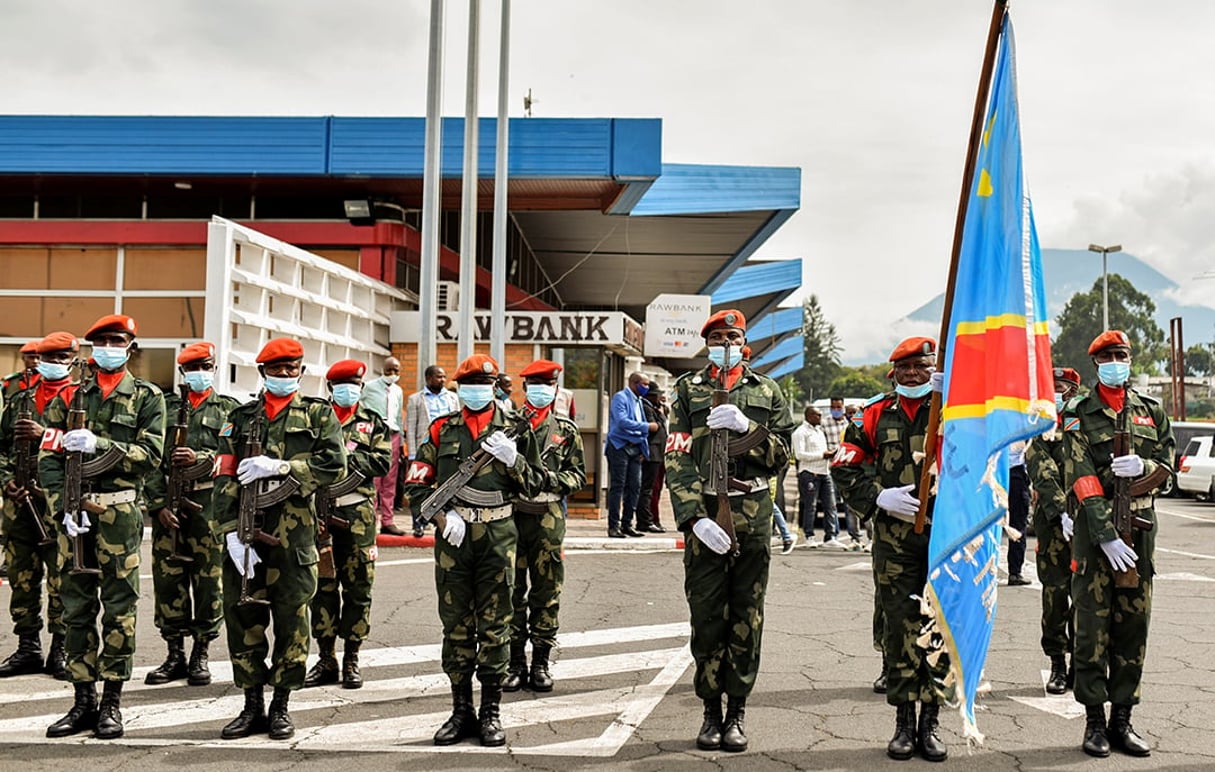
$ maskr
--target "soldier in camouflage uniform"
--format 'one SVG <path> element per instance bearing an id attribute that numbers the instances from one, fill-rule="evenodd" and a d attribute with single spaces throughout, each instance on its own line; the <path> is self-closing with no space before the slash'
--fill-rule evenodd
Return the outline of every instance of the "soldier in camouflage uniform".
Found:
<path id="1" fill-rule="evenodd" d="M 1133 756 L 1150 756 L 1150 746 L 1135 732 L 1130 722 L 1132 706 L 1138 704 L 1151 608 L 1156 516 L 1151 490 L 1173 474 L 1175 443 L 1168 418 L 1157 400 L 1124 387 L 1130 376 L 1131 348 L 1129 339 L 1123 331 L 1109 330 L 1098 336 L 1087 349 L 1098 369 L 1098 386 L 1089 394 L 1072 400 L 1065 406 L 1063 424 L 1065 452 L 1064 481 L 1077 502 L 1072 545 L 1072 600 L 1075 613 L 1074 694 L 1077 701 L 1086 706 L 1087 719 L 1082 749 L 1092 756 L 1108 756 L 1112 747 Z M 1116 477 L 1131 479 L 1131 514 L 1154 526 L 1147 530 L 1133 528 L 1133 546 L 1121 539 L 1112 520 L 1111 498 Z M 1132 445 L 1128 454 L 1112 457 L 1115 419 L 1125 405 Z M 1115 571 L 1126 573 L 1137 568 L 1138 581 L 1130 588 L 1115 587 Z M 1103 702 L 1108 700 L 1113 704 L 1107 728 Z"/>
<path id="2" fill-rule="evenodd" d="M 583 447 L 578 427 L 566 417 L 557 415 L 552 408 L 556 395 L 558 374 L 563 366 L 544 359 L 531 363 L 521 371 L 526 393 L 525 410 L 531 411 L 531 426 L 540 453 L 544 476 L 541 492 L 537 496 L 515 500 L 514 521 L 518 534 L 509 669 L 502 690 L 514 692 L 525 685 L 538 692 L 552 691 L 553 683 L 549 670 L 549 654 L 556 644 L 560 598 L 564 577 L 562 550 L 566 527 L 562 504 L 566 497 L 580 490 L 586 481 Z M 532 645 L 532 665 L 528 673 L 525 647 L 530 637 Z"/>
<path id="3" fill-rule="evenodd" d="M 221 584 L 223 548 L 212 505 L 213 480 L 211 474 L 219 443 L 219 433 L 230 412 L 239 404 L 235 399 L 215 393 L 212 387 L 215 369 L 214 344 L 202 341 L 185 347 L 176 360 L 187 388 L 187 446 L 176 448 L 166 446 L 164 462 L 148 479 L 146 496 L 152 519 L 152 569 L 155 605 L 155 623 L 169 650 L 165 662 L 145 676 L 145 684 L 158 685 L 185 678 L 192 687 L 210 684 L 209 643 L 218 637 L 223 615 Z M 177 513 L 168 510 L 168 480 L 173 468 L 206 470 L 205 476 L 195 479 L 187 500 L 197 505 L 197 511 L 184 504 Z M 183 405 L 179 394 L 172 394 L 166 401 L 167 421 L 175 423 Z M 183 552 L 193 560 L 186 562 L 175 557 L 174 532 L 179 529 Z M 189 635 L 193 640 L 189 661 L 185 659 L 184 640 Z"/>
<path id="4" fill-rule="evenodd" d="M 3 391 L 8 392 L 12 386 L 27 386 L 8 397 L 8 410 L 0 415 L 0 483 L 4 490 L 3 528 L 6 536 L 5 551 L 11 587 L 10 612 L 19 641 L 17 651 L 0 664 L 0 677 L 46 672 L 61 681 L 67 677 L 55 523 L 44 496 L 36 490 L 18 488 L 15 481 L 17 443 L 25 443 L 32 459 L 31 482 L 37 483 L 38 448 L 45 428 L 40 423 L 49 403 L 58 398 L 69 399 L 74 390 L 70 376 L 71 364 L 79 350 L 79 343 L 71 333 L 55 332 L 37 344 L 34 354 L 45 359 L 36 363 L 36 372 L 11 380 Z M 42 604 L 41 586 L 45 576 L 47 591 L 47 627 L 52 636 L 50 650 L 44 665 L 41 655 Z M 44 545 L 34 516 L 38 518 L 51 541 Z M 17 420 L 21 412 L 29 412 L 30 419 Z"/>
<path id="5" fill-rule="evenodd" d="M 46 729 L 48 737 L 62 737 L 93 728 L 98 739 L 119 738 L 124 732 L 120 708 L 122 685 L 132 676 L 143 518 L 138 501 L 143 482 L 162 462 L 166 405 L 158 387 L 131 374 L 125 367 L 137 332 L 136 321 L 125 315 L 108 315 L 97 321 L 86 334 L 99 372 L 75 393 L 87 415 L 86 428 L 67 431 L 69 407 L 61 398 L 50 403 L 44 416 L 48 427 L 40 456 L 40 479 L 47 493 L 50 511 L 63 512 L 66 452 L 78 452 L 101 459 L 118 457 L 116 463 L 87 482 L 92 512 L 64 512 L 62 532 L 58 535 L 68 677 L 75 687 L 75 702 L 69 713 Z M 80 556 L 84 564 L 99 567 L 100 574 L 72 573 L 74 538 L 79 533 L 90 552 Z M 105 683 L 99 708 L 94 684 L 99 679 Z M 96 630 L 100 613 L 101 634 Z"/>
<path id="6" fill-rule="evenodd" d="M 833 463 L 833 477 L 840 482 L 847 505 L 874 523 L 873 560 L 884 619 L 887 702 L 896 707 L 896 730 L 886 750 L 890 758 L 909 759 L 918 749 L 926 760 L 942 761 L 948 752 L 937 732 L 940 706 L 952 696 L 944 681 L 948 671 L 948 657 L 942 652 L 934 664 L 916 641 L 928 620 L 921 614 L 919 601 L 927 582 L 930 526 L 916 535 L 913 524 L 920 502 L 915 496 L 920 478 L 935 359 L 935 340 L 917 336 L 900 341 L 890 356 L 895 391 L 873 399 L 848 427 Z M 928 523 L 932 518 L 933 497 L 927 504 Z M 921 703 L 918 727 L 916 721 L 916 702 Z"/>
<path id="7" fill-rule="evenodd" d="M 39 376 L 36 369 L 39 362 L 39 356 L 37 352 L 38 340 L 26 342 L 20 349 L 23 367 L 19 371 L 12 373 L 0 380 L 0 417 L 4 412 L 4 406 L 7 401 L 12 408 L 12 399 L 27 387 L 32 387 Z M 0 549 L 0 578 L 8 577 L 8 560 L 2 549 Z M 3 527 L 0 527 L 0 548 L 6 544 L 7 534 Z"/>
<path id="8" fill-rule="evenodd" d="M 233 739 L 268 730 L 270 739 L 288 739 L 295 733 L 287 705 L 291 691 L 302 687 L 309 644 L 308 605 L 317 589 L 317 526 L 313 498 L 320 489 L 337 481 L 346 471 L 346 451 L 338 421 L 328 401 L 298 394 L 304 350 L 301 344 L 291 338 L 270 339 L 255 358 L 265 385 L 259 397 L 234 409 L 220 432 L 214 505 L 218 531 L 223 534 L 230 559 L 223 563 L 223 593 L 228 646 L 236 685 L 244 690 L 245 704 L 239 715 L 222 729 L 221 738 Z M 299 487 L 282 501 L 258 509 L 257 525 L 264 537 L 246 545 L 236 536 L 242 487 L 255 485 L 265 493 L 279 485 L 295 485 Z M 249 434 L 260 412 L 262 454 L 243 457 Z M 252 574 L 246 578 L 250 596 L 267 603 L 240 604 L 242 577 L 247 563 Z M 268 683 L 275 687 L 268 717 L 264 707 L 263 688 Z M 274 649 L 271 654 L 267 632 L 273 624 Z"/>
<path id="9" fill-rule="evenodd" d="M 392 438 L 386 422 L 359 402 L 367 365 L 356 360 L 342 360 L 332 365 L 326 375 L 334 411 L 341 426 L 347 452 L 347 477 L 342 483 L 354 484 L 349 475 L 361 480 L 354 490 L 326 497 L 333 502 L 329 521 L 318 524 L 332 539 L 332 555 L 336 577 L 320 577 L 317 592 L 311 603 L 312 632 L 318 643 L 320 658 L 303 681 L 306 688 L 339 682 L 339 670 L 335 652 L 337 637 L 343 638 L 343 659 L 340 676 L 343 688 L 355 689 L 363 686 L 358 657 L 361 644 L 369 635 L 372 592 L 375 573 L 377 519 L 375 479 L 387 474 L 392 461 Z"/>
<path id="10" fill-rule="evenodd" d="M 435 745 L 449 745 L 478 734 L 482 745 L 499 746 L 506 742 L 499 715 L 503 681 L 507 670 L 517 534 L 511 505 L 519 496 L 534 496 L 541 491 L 542 480 L 539 456 L 531 433 L 525 429 L 516 440 L 505 434 L 519 419 L 496 404 L 493 391 L 499 365 L 487 355 L 476 354 L 462 361 L 454 375 L 463 409 L 435 419 L 409 467 L 404 484 L 416 519 L 431 492 L 456 473 L 461 463 L 482 448 L 493 457 L 455 496 L 441 523 L 436 522 L 435 557 L 439 614 L 443 627 L 442 665 L 452 684 L 453 713 L 434 735 Z M 481 684 L 480 715 L 473 713 L 472 681 L 474 673 Z"/>
<path id="11" fill-rule="evenodd" d="M 788 462 L 790 437 L 795 426 L 783 394 L 775 382 L 741 362 L 741 347 L 745 345 L 746 319 L 739 310 L 726 310 L 709 317 L 702 329 L 712 365 L 681 377 L 675 385 L 668 439 L 664 457 L 666 478 L 677 526 L 685 535 L 685 589 L 692 629 L 690 647 L 696 663 L 695 690 L 704 703 L 704 720 L 696 741 L 699 748 L 744 751 L 748 743 L 744 730 L 745 705 L 759 670 L 765 592 L 769 574 L 773 503 L 768 482 Z M 729 501 L 736 548 L 732 548 L 730 535 L 714 521 L 718 502 L 709 477 L 714 430 L 725 430 L 731 446 L 728 472 L 730 487 Z M 713 400 L 719 377 L 724 376 L 729 402 L 714 407 Z M 723 722 L 721 696 L 726 694 L 727 708 Z"/>
<path id="12" fill-rule="evenodd" d="M 1074 525 L 1068 506 L 1074 511 L 1074 503 L 1070 504 L 1063 481 L 1064 455 L 1062 429 L 1063 405 L 1075 396 L 1080 384 L 1080 375 L 1073 368 L 1054 368 L 1055 399 L 1060 422 L 1057 430 L 1034 438 L 1026 449 L 1025 463 L 1035 496 L 1033 526 L 1036 539 L 1036 564 L 1038 577 L 1042 585 L 1041 647 L 1052 664 L 1046 687 L 1048 694 L 1064 694 L 1072 685 L 1073 671 L 1067 662 L 1067 656 L 1073 652 L 1070 591 L 1071 577 L 1071 541 Z"/>

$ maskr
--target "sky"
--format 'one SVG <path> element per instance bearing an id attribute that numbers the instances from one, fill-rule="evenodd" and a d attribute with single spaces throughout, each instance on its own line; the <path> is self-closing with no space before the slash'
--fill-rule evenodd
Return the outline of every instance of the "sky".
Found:
<path id="1" fill-rule="evenodd" d="M 666 162 L 792 166 L 802 168 L 802 209 L 757 252 L 759 259 L 803 258 L 803 294 L 815 293 L 841 336 L 846 359 L 880 361 L 899 336 L 923 332 L 891 324 L 944 289 L 966 143 L 991 5 L 987 0 L 751 0 L 518 0 L 512 3 L 511 116 L 522 116 L 522 96 L 531 88 L 536 117 L 662 117 Z M 1204 0 L 1013 0 L 1025 165 L 1042 246 L 1065 249 L 1118 243 L 1181 285 L 1179 300 L 1215 305 L 1215 48 L 1215 4 Z M 34 3 L 0 0 L 0 104 L 6 113 L 254 115 L 424 115 L 429 1 L 165 0 L 44 0 Z M 463 115 L 468 3 L 450 0 L 446 16 L 444 113 Z M 482 2 L 480 112 L 496 112 L 499 1 Z M 1098 278 L 1101 258 L 1089 254 Z"/>

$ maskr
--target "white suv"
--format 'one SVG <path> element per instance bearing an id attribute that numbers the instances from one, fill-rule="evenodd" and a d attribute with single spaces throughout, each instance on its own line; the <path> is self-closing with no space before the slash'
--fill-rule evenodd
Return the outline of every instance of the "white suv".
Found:
<path id="1" fill-rule="evenodd" d="M 1177 486 L 1182 492 L 1193 495 L 1200 500 L 1215 500 L 1215 455 L 1213 455 L 1213 447 L 1215 440 L 1212 436 L 1201 436 L 1190 439 L 1180 459 L 1177 476 Z"/>

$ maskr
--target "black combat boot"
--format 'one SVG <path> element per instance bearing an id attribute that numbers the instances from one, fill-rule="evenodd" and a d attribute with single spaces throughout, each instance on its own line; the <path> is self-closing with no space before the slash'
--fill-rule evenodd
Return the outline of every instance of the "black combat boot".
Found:
<path id="1" fill-rule="evenodd" d="M 359 650 L 362 642 L 355 640 L 345 640 L 344 647 L 342 669 L 342 687 L 348 689 L 358 689 L 364 685 L 359 666 Z"/>
<path id="2" fill-rule="evenodd" d="M 721 747 L 723 718 L 721 701 L 720 697 L 703 700 L 704 708 L 704 719 L 699 733 L 696 739 L 696 746 L 702 750 L 716 750 Z"/>
<path id="3" fill-rule="evenodd" d="M 96 730 L 94 736 L 98 739 L 116 739 L 122 737 L 124 733 L 123 719 L 120 710 L 121 697 L 123 685 L 123 681 L 104 681 Z"/>
<path id="4" fill-rule="evenodd" d="M 188 678 L 188 669 L 184 653 L 183 636 L 165 638 L 168 651 L 166 658 L 160 666 L 147 674 L 145 678 L 145 685 L 161 685 L 176 680 Z"/>
<path id="5" fill-rule="evenodd" d="M 479 730 L 477 716 L 473 709 L 472 684 L 470 679 L 462 683 L 451 686 L 453 707 L 452 714 L 434 735 L 433 741 L 435 745 L 443 746 L 455 744 L 466 738 L 476 736 Z"/>
<path id="6" fill-rule="evenodd" d="M 512 639 L 510 646 L 510 658 L 507 673 L 502 683 L 502 691 L 507 692 L 515 692 L 527 686 L 527 663 L 525 649 L 525 642 Z"/>
<path id="7" fill-rule="evenodd" d="M 914 755 L 916 748 L 916 702 L 906 702 L 897 706 L 896 713 L 896 731 L 887 747 L 887 753 L 890 758 L 898 760 L 908 760 Z"/>
<path id="8" fill-rule="evenodd" d="M 48 727 L 45 735 L 50 738 L 66 737 L 80 732 L 95 730 L 98 722 L 98 704 L 94 683 L 74 683 L 75 699 L 73 706 L 66 715 Z"/>
<path id="9" fill-rule="evenodd" d="M 1086 706 L 1086 722 L 1082 746 L 1083 751 L 1090 756 L 1099 757 L 1109 757 L 1111 746 L 1107 735 L 1104 705 Z"/>
<path id="10" fill-rule="evenodd" d="M 288 712 L 288 705 L 290 694 L 290 690 L 284 687 L 275 687 L 268 712 L 269 738 L 276 740 L 283 740 L 291 738 L 294 734 L 294 727 Z"/>
<path id="11" fill-rule="evenodd" d="M 483 683 L 481 691 L 481 703 L 478 716 L 479 724 L 479 738 L 482 746 L 493 747 L 505 745 L 505 734 L 500 721 L 500 704 L 502 692 L 501 683 Z"/>
<path id="12" fill-rule="evenodd" d="M 63 634 L 53 634 L 50 647 L 45 664 L 45 672 L 57 680 L 66 680 L 67 676 L 65 651 Z"/>
<path id="13" fill-rule="evenodd" d="M 885 656 L 883 655 L 881 671 L 879 675 L 874 681 L 872 687 L 874 692 L 880 694 L 885 694 L 887 691 L 887 680 L 886 669 L 887 665 Z"/>
<path id="14" fill-rule="evenodd" d="M 947 749 L 937 733 L 938 726 L 939 704 L 921 703 L 917 735 L 918 744 L 921 755 L 925 760 L 937 762 L 946 760 L 948 753 Z"/>
<path id="15" fill-rule="evenodd" d="M 746 750 L 748 746 L 748 741 L 744 731 L 745 703 L 746 697 L 727 696 L 727 702 L 726 711 L 720 744 L 721 750 L 729 752 L 741 752 Z"/>
<path id="16" fill-rule="evenodd" d="M 1063 655 L 1051 655 L 1051 670 L 1046 685 L 1046 691 L 1051 694 L 1064 694 L 1067 690 L 1067 674 L 1066 657 Z"/>
<path id="17" fill-rule="evenodd" d="M 533 649 L 530 676 L 531 689 L 536 692 L 549 692 L 553 690 L 554 683 L 549 671 L 549 658 L 551 647 L 547 644 L 533 644 Z"/>
<path id="18" fill-rule="evenodd" d="M 0 678 L 20 675 L 41 673 L 44 667 L 39 633 L 20 634 L 16 651 L 5 660 L 0 666 Z"/>
<path id="19" fill-rule="evenodd" d="M 337 683 L 340 679 L 340 671 L 335 654 L 336 637 L 331 637 L 317 638 L 319 653 L 319 660 L 307 674 L 303 684 L 304 688 L 310 688 L 318 686 Z"/>
<path id="20" fill-rule="evenodd" d="M 1110 747 L 1128 755 L 1139 757 L 1146 757 L 1151 755 L 1151 747 L 1134 730 L 1130 723 L 1132 706 L 1115 704 L 1111 708 L 1110 719 L 1107 734 Z"/>
<path id="21" fill-rule="evenodd" d="M 235 739 L 248 737 L 256 733 L 265 732 L 267 727 L 267 717 L 265 709 L 263 685 L 244 689 L 245 703 L 243 708 L 236 718 L 225 726 L 221 733 L 222 739 Z"/>
<path id="22" fill-rule="evenodd" d="M 213 681 L 209 668 L 209 640 L 195 637 L 187 668 L 188 672 L 187 683 L 192 686 L 201 686 L 208 685 Z"/>

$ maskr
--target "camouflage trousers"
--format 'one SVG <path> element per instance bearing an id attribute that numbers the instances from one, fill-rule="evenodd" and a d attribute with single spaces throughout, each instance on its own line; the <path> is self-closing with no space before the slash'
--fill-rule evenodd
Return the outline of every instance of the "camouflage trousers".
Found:
<path id="1" fill-rule="evenodd" d="M 694 683 L 697 696 L 703 700 L 718 698 L 723 694 L 734 697 L 747 697 L 752 690 L 759 670 L 765 597 L 771 557 L 772 499 L 766 491 L 731 498 L 734 525 L 739 548 L 739 556 L 715 554 L 690 532 L 685 537 L 684 563 L 685 575 L 685 595 L 689 606 L 691 626 L 690 648 L 696 664 Z M 711 513 L 717 502 L 706 498 L 705 505 Z"/>
<path id="2" fill-rule="evenodd" d="M 365 504 L 344 508 L 340 515 L 350 523 L 349 528 L 332 528 L 330 532 L 336 573 L 335 578 L 319 578 L 316 596 L 311 600 L 312 633 L 315 638 L 341 638 L 347 641 L 363 642 L 370 633 L 370 614 L 375 571 L 377 518 L 370 498 Z"/>
<path id="3" fill-rule="evenodd" d="M 435 539 L 435 575 L 439 615 L 443 628 L 442 667 L 454 685 L 468 682 L 474 673 L 482 683 L 498 683 L 505 675 L 508 663 L 517 534 L 514 518 L 509 517 L 489 523 L 468 523 L 464 541 L 458 549 L 440 536 Z"/>
<path id="4" fill-rule="evenodd" d="M 1114 589 L 1112 571 L 1103 557 L 1090 560 L 1087 574 L 1073 574 L 1071 585 L 1075 616 L 1075 648 L 1073 660 L 1075 671 L 1074 695 L 1077 702 L 1087 706 L 1100 705 L 1107 701 L 1117 704 L 1134 705 L 1140 702 L 1140 685 L 1144 662 L 1152 599 L 1152 580 L 1141 574 L 1138 588 Z"/>
<path id="5" fill-rule="evenodd" d="M 885 645 L 887 688 L 887 703 L 897 706 L 907 702 L 945 703 L 952 696 L 952 689 L 945 686 L 944 681 L 949 667 L 947 655 L 941 654 L 935 666 L 931 665 L 925 651 L 916 643 L 927 620 L 921 613 L 919 597 L 924 593 L 927 581 L 930 529 L 926 527 L 922 534 L 914 534 L 914 526 L 880 512 L 875 519 L 873 556 L 879 600 L 885 620 Z"/>
<path id="6" fill-rule="evenodd" d="M 89 516 L 93 529 L 82 538 L 86 549 L 82 555 L 84 565 L 99 568 L 101 574 L 72 574 L 74 542 L 59 525 L 59 566 L 68 680 L 74 683 L 90 683 L 98 680 L 125 681 L 130 679 L 135 648 L 136 613 L 139 594 L 140 545 L 143 532 L 143 514 L 133 502 L 109 507 L 102 514 Z M 99 614 L 101 626 L 99 638 L 97 622 Z"/>
<path id="7" fill-rule="evenodd" d="M 16 508 L 14 502 L 5 501 L 3 527 L 5 538 L 4 554 L 8 569 L 8 582 L 12 588 L 9 607 L 15 636 L 40 634 L 43 628 L 42 607 L 42 583 L 45 577 L 47 592 L 47 630 L 52 634 L 64 634 L 63 607 L 60 595 L 57 540 L 47 545 L 39 545 L 38 532 L 27 507 Z M 44 517 L 44 526 L 52 539 L 56 535 L 54 523 Z M 35 505 L 40 515 L 44 513 L 45 503 L 35 499 Z"/>
<path id="8" fill-rule="evenodd" d="M 182 533 L 183 552 L 193 558 L 193 562 L 184 562 L 173 558 L 173 532 L 162 526 L 156 514 L 152 515 L 152 571 L 154 594 L 154 621 L 163 638 L 192 637 L 209 642 L 218 637 L 223 615 L 221 580 L 222 575 L 223 545 L 214 530 L 210 504 L 210 493 L 206 491 L 194 494 L 193 500 L 203 506 L 203 510 L 180 518 Z"/>
<path id="9" fill-rule="evenodd" d="M 1071 592 L 1071 546 L 1063 535 L 1061 521 L 1049 520 L 1042 514 L 1034 512 L 1034 529 L 1036 536 L 1035 558 L 1038 577 L 1042 585 L 1041 648 L 1047 657 L 1064 655 L 1072 652 L 1073 644 Z"/>
<path id="10" fill-rule="evenodd" d="M 885 638 L 885 618 L 879 592 L 879 584 L 876 561 L 874 560 L 871 565 L 874 584 L 873 603 L 874 608 L 872 622 L 873 647 L 875 651 L 884 652 Z"/>
<path id="11" fill-rule="evenodd" d="M 223 560 L 224 620 L 235 686 L 244 689 L 266 685 L 294 690 L 302 687 L 310 642 L 308 605 L 317 588 L 317 554 L 314 546 L 311 550 L 267 546 L 259 544 L 255 547 L 261 560 L 248 584 L 250 596 L 270 601 L 268 605 L 239 605 L 241 577 L 230 558 Z M 266 629 L 272 626 L 274 642 L 270 665 L 266 660 L 271 653 Z"/>
<path id="12" fill-rule="evenodd" d="M 515 512 L 514 519 L 518 534 L 516 554 L 511 629 L 511 640 L 523 643 L 530 639 L 533 644 L 556 646 L 560 600 L 564 577 L 562 549 L 567 524 L 554 503 L 547 514 L 541 515 Z"/>

